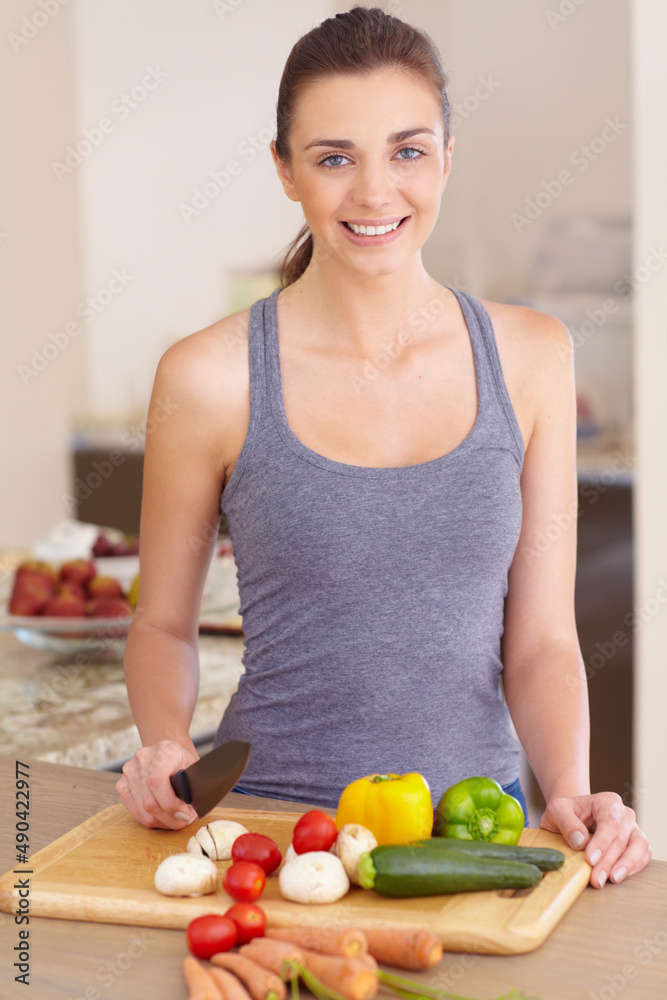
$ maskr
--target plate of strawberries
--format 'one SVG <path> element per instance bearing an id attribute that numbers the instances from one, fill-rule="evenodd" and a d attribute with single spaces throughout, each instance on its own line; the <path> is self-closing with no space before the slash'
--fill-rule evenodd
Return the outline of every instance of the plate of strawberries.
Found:
<path id="1" fill-rule="evenodd" d="M 94 559 L 74 559 L 58 564 L 32 558 L 21 563 L 15 570 L 6 604 L 7 612 L 0 622 L 0 628 L 10 629 L 24 644 L 68 655 L 80 652 L 88 653 L 91 657 L 113 650 L 116 654 L 122 649 L 134 612 L 129 593 L 117 578 L 99 570 Z"/>

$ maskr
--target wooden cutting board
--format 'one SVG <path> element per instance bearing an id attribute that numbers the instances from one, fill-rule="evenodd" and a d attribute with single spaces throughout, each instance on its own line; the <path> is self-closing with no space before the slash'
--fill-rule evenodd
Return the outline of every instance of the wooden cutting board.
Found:
<path id="1" fill-rule="evenodd" d="M 8 872 L 0 880 L 0 911 L 18 912 L 18 889 L 14 887 L 19 878 L 30 878 L 30 913 L 35 916 L 168 928 L 185 928 L 194 917 L 210 912 L 224 912 L 233 902 L 220 887 L 215 893 L 196 898 L 163 896 L 152 885 L 156 867 L 167 855 L 183 851 L 196 829 L 215 819 L 233 819 L 251 831 L 270 835 L 285 853 L 300 813 L 217 808 L 182 831 L 149 830 L 139 824 L 120 803 L 103 810 L 34 855 L 26 867 L 32 874 Z M 559 835 L 528 828 L 522 833 L 521 844 L 558 848 L 566 857 L 563 868 L 544 874 L 539 884 L 529 889 L 488 891 L 406 899 L 388 899 L 356 887 L 335 904 L 309 906 L 285 901 L 279 893 L 277 875 L 269 877 L 260 902 L 272 926 L 426 926 L 441 937 L 446 950 L 498 954 L 520 954 L 538 948 L 588 883 L 590 870 L 582 852 L 573 852 Z M 221 874 L 231 862 L 218 862 Z"/>

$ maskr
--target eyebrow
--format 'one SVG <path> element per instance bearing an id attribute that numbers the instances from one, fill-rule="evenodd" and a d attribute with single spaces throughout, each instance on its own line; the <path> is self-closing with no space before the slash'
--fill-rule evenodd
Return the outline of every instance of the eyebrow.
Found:
<path id="1" fill-rule="evenodd" d="M 432 129 L 424 126 L 419 126 L 414 128 L 404 130 L 390 134 L 387 138 L 387 144 L 392 145 L 409 139 L 417 135 L 427 133 L 435 136 L 436 132 Z M 355 148 L 355 144 L 350 140 L 342 139 L 317 138 L 308 143 L 302 151 L 305 151 L 313 147 L 325 146 L 330 147 L 347 150 L 351 150 Z"/>

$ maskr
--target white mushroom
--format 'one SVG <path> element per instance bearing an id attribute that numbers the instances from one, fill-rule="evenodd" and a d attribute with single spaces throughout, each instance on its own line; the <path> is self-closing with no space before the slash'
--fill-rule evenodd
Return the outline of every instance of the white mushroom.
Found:
<path id="1" fill-rule="evenodd" d="M 284 898 L 301 903 L 333 903 L 346 894 L 350 886 L 350 882 L 340 859 L 333 853 L 322 851 L 312 851 L 299 855 L 281 868 L 279 875 L 279 888 Z"/>
<path id="2" fill-rule="evenodd" d="M 217 886 L 218 870 L 215 864 L 209 859 L 201 855 L 198 857 L 191 853 L 179 853 L 170 856 L 163 860 L 156 870 L 154 880 L 155 888 L 161 893 L 171 896 L 199 896 L 214 892 Z"/>
<path id="3" fill-rule="evenodd" d="M 187 851 L 192 853 L 205 855 L 213 860 L 216 860 L 216 852 L 214 840 L 209 831 L 208 826 L 203 826 L 189 839 L 187 847 Z"/>
<path id="4" fill-rule="evenodd" d="M 359 824 L 345 824 L 340 830 L 334 845 L 335 853 L 341 861 L 350 880 L 354 884 L 358 885 L 359 881 L 357 869 L 359 859 L 363 853 L 371 851 L 378 846 L 376 838 L 370 830 Z"/>
<path id="5" fill-rule="evenodd" d="M 231 849 L 234 842 L 241 835 L 249 832 L 244 826 L 234 821 L 216 820 L 200 828 L 188 842 L 187 851 L 194 854 L 203 854 L 213 860 L 231 860 Z"/>
<path id="6" fill-rule="evenodd" d="M 285 852 L 284 859 L 284 864 L 286 864 L 293 860 L 299 856 L 296 852 L 294 848 L 293 843 L 290 844 Z"/>
<path id="7" fill-rule="evenodd" d="M 299 856 L 296 852 L 292 842 L 290 844 L 285 852 L 284 859 L 284 863 L 288 862 Z M 335 848 L 335 842 L 330 849 L 331 853 L 336 853 Z M 313 853 L 311 852 L 302 852 L 305 853 Z"/>

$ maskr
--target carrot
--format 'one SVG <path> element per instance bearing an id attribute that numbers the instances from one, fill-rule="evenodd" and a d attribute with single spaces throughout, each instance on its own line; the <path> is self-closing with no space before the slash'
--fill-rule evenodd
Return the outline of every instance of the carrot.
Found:
<path id="1" fill-rule="evenodd" d="M 188 990 L 188 1000 L 221 1000 L 221 995 L 215 982 L 207 970 L 193 956 L 186 956 L 183 960 L 182 967 Z"/>
<path id="2" fill-rule="evenodd" d="M 378 989 L 378 974 L 375 962 L 367 955 L 357 958 L 350 958 L 322 954 L 302 948 L 304 963 L 307 970 L 325 986 L 353 1000 L 372 1000 Z M 306 986 L 309 981 L 305 978 Z"/>
<path id="3" fill-rule="evenodd" d="M 349 957 L 355 957 L 364 953 L 367 949 L 365 937 L 361 931 L 352 927 L 347 927 L 337 930 L 324 927 L 296 927 L 292 928 L 267 928 L 265 932 L 267 937 L 290 942 L 316 952 Z"/>
<path id="4" fill-rule="evenodd" d="M 380 963 L 405 969 L 422 970 L 432 967 L 442 960 L 443 950 L 441 941 L 433 934 L 426 929 L 365 928 L 364 932 L 367 942 L 368 952 Z"/>
<path id="5" fill-rule="evenodd" d="M 302 951 L 290 943 L 262 937 L 253 939 L 250 943 L 244 945 L 239 948 L 239 953 L 278 975 L 285 982 L 291 978 L 291 972 L 286 964 L 290 962 L 303 964 L 303 956 Z"/>
<path id="6" fill-rule="evenodd" d="M 244 955 L 226 952 L 222 952 L 212 956 L 211 961 L 213 965 L 229 970 L 243 982 L 253 1000 L 285 1000 L 286 992 L 285 984 L 279 977 L 254 961 Z"/>
<path id="7" fill-rule="evenodd" d="M 367 952 L 364 953 L 355 957 L 357 961 L 364 964 L 368 967 L 374 970 L 377 970 L 378 966 L 376 959 Z"/>
<path id="8" fill-rule="evenodd" d="M 209 974 L 214 981 L 222 997 L 222 1000 L 251 1000 L 251 996 L 244 986 L 235 975 L 230 972 L 223 969 L 214 967 L 209 970 Z"/>

